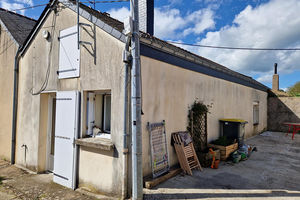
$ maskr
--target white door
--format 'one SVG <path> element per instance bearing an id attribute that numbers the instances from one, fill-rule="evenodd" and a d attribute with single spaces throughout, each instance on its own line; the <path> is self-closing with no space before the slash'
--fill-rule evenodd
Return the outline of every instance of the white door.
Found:
<path id="1" fill-rule="evenodd" d="M 77 150 L 76 148 L 75 141 L 78 137 L 78 130 L 79 108 L 79 91 L 64 91 L 62 92 L 57 92 L 56 99 L 56 114 L 55 133 L 54 172 L 53 181 L 69 188 L 75 189 L 76 181 L 75 177 L 76 171 Z"/>

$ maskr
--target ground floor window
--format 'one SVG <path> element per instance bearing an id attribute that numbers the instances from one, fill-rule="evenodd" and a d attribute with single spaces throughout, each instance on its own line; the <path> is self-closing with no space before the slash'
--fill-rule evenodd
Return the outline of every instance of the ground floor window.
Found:
<path id="1" fill-rule="evenodd" d="M 87 93 L 86 106 L 86 125 L 87 129 L 86 131 L 86 135 L 95 137 L 99 137 L 110 138 L 111 128 L 111 92 L 109 91 L 93 91 Z"/>
<path id="2" fill-rule="evenodd" d="M 253 102 L 253 123 L 254 125 L 258 125 L 259 123 L 259 102 Z"/>

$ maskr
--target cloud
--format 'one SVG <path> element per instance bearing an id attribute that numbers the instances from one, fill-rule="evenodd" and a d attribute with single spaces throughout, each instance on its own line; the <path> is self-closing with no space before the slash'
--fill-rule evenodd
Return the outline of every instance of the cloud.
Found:
<path id="1" fill-rule="evenodd" d="M 34 5 L 33 0 L 15 0 L 15 2 L 16 2 L 27 5 L 32 6 Z"/>
<path id="2" fill-rule="evenodd" d="M 257 81 L 263 82 L 266 83 L 272 83 L 272 74 L 265 74 L 267 75 L 263 75 L 258 78 L 257 77 Z"/>
<path id="3" fill-rule="evenodd" d="M 182 30 L 186 25 L 186 23 L 184 19 L 180 14 L 180 10 L 176 9 L 162 8 L 155 8 L 154 13 L 155 13 L 154 22 L 155 23 L 154 27 L 155 35 L 161 38 L 176 38 L 177 32 L 178 30 Z"/>
<path id="4" fill-rule="evenodd" d="M 172 5 L 178 4 L 182 3 L 182 0 L 168 0 L 168 2 Z"/>
<path id="5" fill-rule="evenodd" d="M 124 19 L 130 15 L 130 10 L 126 7 L 121 7 L 123 8 L 116 9 L 114 8 L 108 11 L 109 14 L 110 12 L 110 16 L 116 19 L 117 19 L 122 22 L 124 21 Z"/>
<path id="6" fill-rule="evenodd" d="M 198 10 L 188 14 L 184 15 L 179 11 L 181 10 L 175 8 L 171 9 L 167 7 L 163 7 L 159 8 L 155 8 L 154 13 L 155 11 L 155 17 L 154 21 L 155 25 L 154 30 L 157 37 L 164 39 L 177 39 L 185 37 L 191 34 L 200 34 L 209 29 L 213 29 L 215 26 L 214 16 L 214 12 L 209 8 Z"/>
<path id="7" fill-rule="evenodd" d="M 215 28 L 214 13 L 211 9 L 202 9 L 204 10 L 199 10 L 192 13 L 186 17 L 188 22 L 196 22 L 193 27 L 189 28 L 184 31 L 184 35 L 187 35 L 191 33 L 197 34 L 201 34 L 203 32 L 208 29 L 213 29 Z"/>
<path id="8" fill-rule="evenodd" d="M 236 16 L 231 26 L 223 26 L 220 30 L 212 32 L 207 32 L 205 38 L 199 40 L 197 44 L 208 45 L 242 47 L 269 48 L 291 48 L 300 47 L 300 20 L 299 15 L 300 5 L 300 1 L 296 0 L 288 0 L 284 1 L 278 0 L 273 0 L 254 8 L 250 6 L 248 6 Z M 195 52 L 200 55 L 206 57 L 240 72 L 252 75 L 259 75 L 258 80 L 266 83 L 270 81 L 270 77 L 273 71 L 273 63 L 277 62 L 279 65 L 278 69 L 280 73 L 289 73 L 296 69 L 300 69 L 300 51 L 291 52 L 285 51 L 248 51 L 226 50 L 220 50 L 204 48 L 198 48 Z"/>
<path id="9" fill-rule="evenodd" d="M 1 0 L 1 2 L 0 6 L 5 9 L 10 10 L 14 10 L 23 8 L 27 6 L 32 6 L 34 5 L 32 0 L 15 0 L 13 1 Z M 22 10 L 18 11 L 19 13 L 23 15 L 25 14 L 25 10 Z"/>
<path id="10" fill-rule="evenodd" d="M 179 9 L 171 8 L 168 5 L 164 7 L 159 7 L 154 9 L 154 26 L 155 36 L 156 36 L 162 39 L 176 39 L 184 37 L 191 34 L 200 34 L 209 29 L 213 29 L 215 26 L 214 16 L 214 12 L 209 8 L 198 10 L 184 15 Z M 108 13 L 110 13 L 111 17 L 118 19 L 119 21 L 123 21 L 131 13 L 127 7 L 121 7 L 123 8 L 109 10 Z"/>

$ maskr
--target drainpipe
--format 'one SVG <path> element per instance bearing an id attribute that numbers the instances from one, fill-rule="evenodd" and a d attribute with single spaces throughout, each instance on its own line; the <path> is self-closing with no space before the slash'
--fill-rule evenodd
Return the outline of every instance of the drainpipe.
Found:
<path id="1" fill-rule="evenodd" d="M 134 200 L 139 199 L 143 199 L 143 181 L 142 158 L 142 140 L 141 117 L 141 74 L 140 57 L 139 22 L 138 12 L 139 6 L 139 0 L 130 0 L 130 6 L 131 14 L 133 22 L 133 29 L 131 46 L 133 61 L 132 59 L 131 80 L 131 121 L 132 143 L 132 199 Z"/>
<path id="2" fill-rule="evenodd" d="M 19 47 L 16 53 L 14 67 L 14 81 L 13 100 L 13 109 L 12 128 L 12 132 L 11 157 L 11 164 L 15 164 L 15 154 L 16 138 L 16 134 L 17 118 L 17 114 L 18 96 L 18 88 L 19 70 L 19 61 L 20 49 Z"/>
<path id="3" fill-rule="evenodd" d="M 122 199 L 126 199 L 127 195 L 128 175 L 128 148 L 127 139 L 128 133 L 127 135 L 128 127 L 128 122 L 127 124 L 128 116 L 128 88 L 129 84 L 128 80 L 130 80 L 129 77 L 129 68 L 131 60 L 128 55 L 129 55 L 129 51 L 130 39 L 129 37 L 126 37 L 126 42 L 125 46 L 124 57 L 123 61 L 125 62 L 125 71 L 124 90 L 124 125 L 123 144 L 123 176 L 122 195 Z"/>

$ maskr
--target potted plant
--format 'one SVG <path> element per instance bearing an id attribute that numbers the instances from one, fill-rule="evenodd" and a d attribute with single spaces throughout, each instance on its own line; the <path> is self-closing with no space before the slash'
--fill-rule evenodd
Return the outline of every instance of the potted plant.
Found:
<path id="1" fill-rule="evenodd" d="M 209 147 L 221 150 L 220 151 L 220 156 L 222 161 L 227 160 L 227 159 L 230 155 L 230 154 L 238 149 L 238 144 L 236 140 L 231 140 L 226 137 L 227 136 L 223 136 L 218 139 L 214 141 L 209 144 L 208 143 L 208 148 Z"/>

